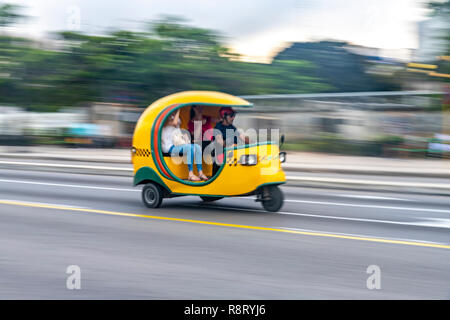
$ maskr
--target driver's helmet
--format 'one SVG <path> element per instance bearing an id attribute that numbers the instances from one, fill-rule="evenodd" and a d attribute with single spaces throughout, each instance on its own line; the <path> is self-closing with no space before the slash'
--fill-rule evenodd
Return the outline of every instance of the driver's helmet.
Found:
<path id="1" fill-rule="evenodd" d="M 233 108 L 229 107 L 222 107 L 219 111 L 220 116 L 221 118 L 225 118 L 226 115 L 235 115 L 236 113 L 236 112 Z"/>

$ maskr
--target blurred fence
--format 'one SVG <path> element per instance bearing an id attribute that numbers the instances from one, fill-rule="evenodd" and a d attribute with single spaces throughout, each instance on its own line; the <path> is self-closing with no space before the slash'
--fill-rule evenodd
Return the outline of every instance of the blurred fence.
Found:
<path id="1" fill-rule="evenodd" d="M 286 148 L 295 150 L 328 152 L 359 155 L 411 157 L 438 156 L 445 156 L 449 155 L 447 138 L 450 134 L 450 111 L 444 105 L 444 93 L 434 91 L 400 91 L 398 92 L 369 92 L 349 93 L 248 96 L 241 96 L 255 105 L 253 110 L 243 110 L 236 121 L 237 125 L 244 128 L 279 128 L 286 137 Z"/>

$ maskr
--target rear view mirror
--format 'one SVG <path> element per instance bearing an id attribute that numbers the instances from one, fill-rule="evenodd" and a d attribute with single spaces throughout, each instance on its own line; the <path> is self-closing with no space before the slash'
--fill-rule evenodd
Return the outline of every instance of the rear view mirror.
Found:
<path id="1" fill-rule="evenodd" d="M 285 134 L 281 135 L 280 140 L 280 144 L 279 147 L 280 145 L 280 149 L 283 144 L 284 144 L 285 140 L 285 135 L 283 135 Z"/>

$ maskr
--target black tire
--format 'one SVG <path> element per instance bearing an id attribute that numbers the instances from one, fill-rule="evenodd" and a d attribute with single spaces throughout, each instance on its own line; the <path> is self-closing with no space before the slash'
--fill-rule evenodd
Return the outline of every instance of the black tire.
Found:
<path id="1" fill-rule="evenodd" d="M 142 192 L 142 199 L 146 207 L 151 208 L 156 208 L 160 207 L 161 204 L 163 199 L 163 193 L 160 187 L 156 184 L 152 183 L 148 183 L 143 187 Z"/>
<path id="2" fill-rule="evenodd" d="M 213 202 L 219 200 L 224 198 L 222 197 L 218 197 L 204 196 L 200 196 L 201 199 L 205 202 Z"/>
<path id="3" fill-rule="evenodd" d="M 264 190 L 268 193 L 269 199 L 265 200 L 262 200 L 262 205 L 265 210 L 271 212 L 276 212 L 280 210 L 283 204 L 284 200 L 284 196 L 282 192 L 278 186 L 274 186 L 272 185 L 270 186 L 266 186 L 267 190 Z"/>

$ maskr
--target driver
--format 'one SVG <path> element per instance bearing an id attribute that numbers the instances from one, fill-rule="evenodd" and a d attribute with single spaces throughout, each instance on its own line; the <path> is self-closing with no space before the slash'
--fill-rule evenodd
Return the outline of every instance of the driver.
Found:
<path id="1" fill-rule="evenodd" d="M 246 144 L 250 143 L 249 142 L 249 138 L 238 131 L 236 127 L 233 124 L 235 118 L 236 112 L 230 107 L 222 107 L 219 111 L 221 121 L 216 124 L 214 132 L 214 141 L 220 145 L 221 153 L 217 155 L 216 159 L 213 165 L 213 175 L 217 172 L 218 168 L 223 162 L 224 155 L 223 152 L 223 148 L 228 147 L 232 147 L 237 145 L 239 139 Z"/>
<path id="2" fill-rule="evenodd" d="M 223 107 L 219 110 L 219 114 L 221 118 L 221 121 L 217 123 L 215 127 L 216 131 L 215 139 L 218 143 L 224 147 L 229 147 L 236 146 L 238 142 L 238 138 L 246 144 L 250 143 L 249 142 L 249 137 L 248 137 L 237 131 L 237 129 L 233 124 L 236 115 L 236 111 L 235 111 L 230 107 Z"/>

